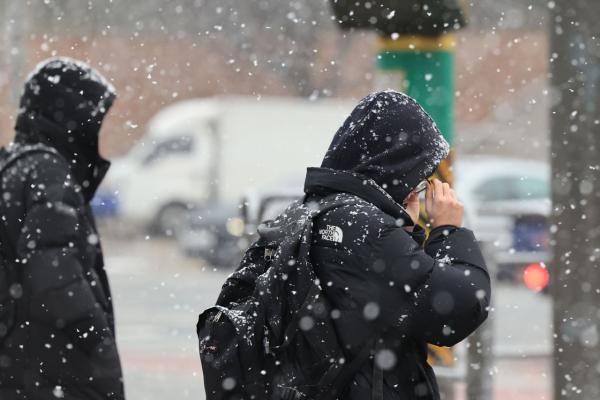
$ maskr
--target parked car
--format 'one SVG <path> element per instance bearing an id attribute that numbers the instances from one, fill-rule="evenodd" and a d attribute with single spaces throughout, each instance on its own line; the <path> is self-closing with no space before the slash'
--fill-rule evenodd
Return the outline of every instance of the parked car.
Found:
<path id="1" fill-rule="evenodd" d="M 307 166 L 318 165 L 330 142 L 331 136 L 341 124 L 352 106 L 351 101 L 329 100 L 310 101 L 306 99 L 263 97 L 224 96 L 212 98 L 188 100 L 168 106 L 157 114 L 149 123 L 145 136 L 135 144 L 129 153 L 115 160 L 104 182 L 106 192 L 117 193 L 119 214 L 133 226 L 152 227 L 157 232 L 172 234 L 187 216 L 189 209 L 204 209 L 217 203 L 234 203 L 250 188 L 265 186 L 290 174 L 302 170 Z M 282 148 L 295 149 L 284 153 Z"/>
<path id="2" fill-rule="evenodd" d="M 490 243 L 499 261 L 497 277 L 501 280 L 521 283 L 524 269 L 533 263 L 541 263 L 548 259 L 550 240 L 550 233 L 548 220 L 551 211 L 550 190 L 550 169 L 546 163 L 527 160 L 493 157 L 481 155 L 459 158 L 453 168 L 457 193 L 465 205 L 465 225 L 475 231 L 479 241 Z"/>
<path id="3" fill-rule="evenodd" d="M 249 243 L 256 239 L 258 226 L 264 221 L 274 219 L 280 214 L 293 202 L 299 200 L 303 197 L 303 192 L 299 190 L 287 189 L 282 190 L 272 190 L 267 192 L 253 193 L 246 196 L 242 199 L 242 216 L 245 228 L 244 235 Z"/>
<path id="4" fill-rule="evenodd" d="M 200 258 L 217 267 L 236 267 L 243 253 L 256 237 L 256 231 L 258 224 L 265 220 L 274 218 L 278 215 L 293 201 L 301 197 L 303 177 L 295 176 L 262 189 L 249 190 L 237 203 L 214 203 L 207 207 L 198 207 L 190 212 L 182 229 L 178 230 L 176 237 L 182 251 L 189 256 Z"/>
<path id="5" fill-rule="evenodd" d="M 244 227 L 238 204 L 231 204 L 214 203 L 201 207 L 195 208 L 189 211 L 183 224 L 176 232 L 177 243 L 182 251 L 188 256 L 202 259 L 212 266 L 223 268 L 232 268 L 236 266 L 248 243 L 244 235 Z"/>

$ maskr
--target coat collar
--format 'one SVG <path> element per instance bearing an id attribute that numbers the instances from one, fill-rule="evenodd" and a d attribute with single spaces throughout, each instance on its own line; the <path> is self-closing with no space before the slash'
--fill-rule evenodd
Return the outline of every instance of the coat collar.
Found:
<path id="1" fill-rule="evenodd" d="M 110 162 L 102 157 L 98 151 L 98 137 L 97 133 L 85 136 L 87 132 L 76 131 L 72 132 L 39 114 L 34 112 L 23 112 L 17 118 L 14 143 L 24 145 L 43 145 L 51 148 L 62 156 L 67 163 L 77 183 L 82 189 L 86 201 L 91 201 L 110 167 Z M 74 137 L 79 140 L 69 140 Z"/>
<path id="2" fill-rule="evenodd" d="M 398 203 L 380 186 L 373 180 L 360 174 L 347 171 L 343 171 L 325 168 L 308 167 L 306 176 L 304 190 L 308 194 L 324 194 L 334 192 L 341 192 L 353 194 L 365 200 L 374 205 L 386 213 L 397 219 L 401 218 L 410 224 L 410 221 L 414 223 L 402 205 Z"/>

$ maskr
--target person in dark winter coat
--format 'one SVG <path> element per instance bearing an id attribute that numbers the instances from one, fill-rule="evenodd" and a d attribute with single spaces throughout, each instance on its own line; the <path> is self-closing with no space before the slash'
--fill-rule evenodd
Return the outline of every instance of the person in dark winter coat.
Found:
<path id="1" fill-rule="evenodd" d="M 28 78 L 21 100 L 14 142 L 3 150 L 0 158 L 5 160 L 16 157 L 0 176 L 0 240 L 2 255 L 15 273 L 10 292 L 17 299 L 14 323 L 0 321 L 4 329 L 0 329 L 0 400 L 45 400 L 49 399 L 90 400 L 123 399 L 124 395 L 120 362 L 116 347 L 112 301 L 98 235 L 89 204 L 110 164 L 99 155 L 98 143 L 101 124 L 115 97 L 114 89 L 99 73 L 82 62 L 65 58 L 55 58 L 40 64 Z"/>
<path id="2" fill-rule="evenodd" d="M 389 90 L 372 94 L 363 99 L 335 135 L 321 167 L 308 169 L 305 185 L 306 199 L 314 201 L 334 193 L 345 193 L 356 197 L 356 204 L 343 206 L 318 217 L 315 223 L 311 257 L 325 294 L 334 309 L 332 313 L 340 340 L 352 360 L 366 342 L 372 341 L 372 356 L 355 376 L 344 400 L 440 399 L 434 372 L 427 362 L 427 343 L 449 347 L 466 338 L 487 318 L 490 295 L 490 278 L 480 249 L 472 232 L 461 227 L 462 205 L 448 184 L 435 180 L 427 184 L 426 205 L 432 228 L 426 241 L 423 229 L 416 224 L 419 214 L 419 196 L 416 192 L 433 173 L 448 153 L 448 145 L 429 115 L 411 97 Z"/>

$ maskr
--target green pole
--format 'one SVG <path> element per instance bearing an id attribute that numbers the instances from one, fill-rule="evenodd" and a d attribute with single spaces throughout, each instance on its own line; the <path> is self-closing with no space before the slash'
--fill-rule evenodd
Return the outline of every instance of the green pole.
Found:
<path id="1" fill-rule="evenodd" d="M 380 37 L 379 42 L 379 51 L 377 57 L 377 68 L 376 85 L 381 89 L 391 88 L 405 93 L 420 103 L 436 123 L 445 138 L 452 147 L 454 140 L 454 77 L 455 41 L 452 33 L 438 36 L 400 36 L 396 38 Z M 429 362 L 437 367 L 447 368 L 451 369 L 455 367 L 455 356 L 452 348 L 446 348 L 429 345 Z M 451 170 L 452 154 L 442 162 L 436 174 L 441 180 L 452 183 L 452 175 Z M 440 379 L 439 385 L 445 399 L 452 399 L 454 389 L 452 380 L 446 379 Z M 422 208 L 420 224 L 425 227 L 427 218 Z"/>
<path id="2" fill-rule="evenodd" d="M 395 39 L 387 38 L 379 38 L 379 51 L 377 57 L 377 86 L 383 89 L 389 87 L 403 92 L 417 100 L 431 116 L 438 126 L 446 139 L 452 147 L 454 140 L 454 67 L 455 54 L 454 50 L 456 43 L 452 33 L 435 37 L 423 36 L 401 36 Z"/>

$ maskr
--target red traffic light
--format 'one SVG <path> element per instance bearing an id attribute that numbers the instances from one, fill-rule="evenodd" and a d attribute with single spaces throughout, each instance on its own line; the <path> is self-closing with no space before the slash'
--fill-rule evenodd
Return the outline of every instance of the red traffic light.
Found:
<path id="1" fill-rule="evenodd" d="M 549 284 L 550 276 L 548 271 L 546 267 L 543 263 L 532 263 L 525 268 L 523 275 L 523 280 L 526 286 L 530 289 L 536 291 L 541 291 L 545 289 Z"/>

